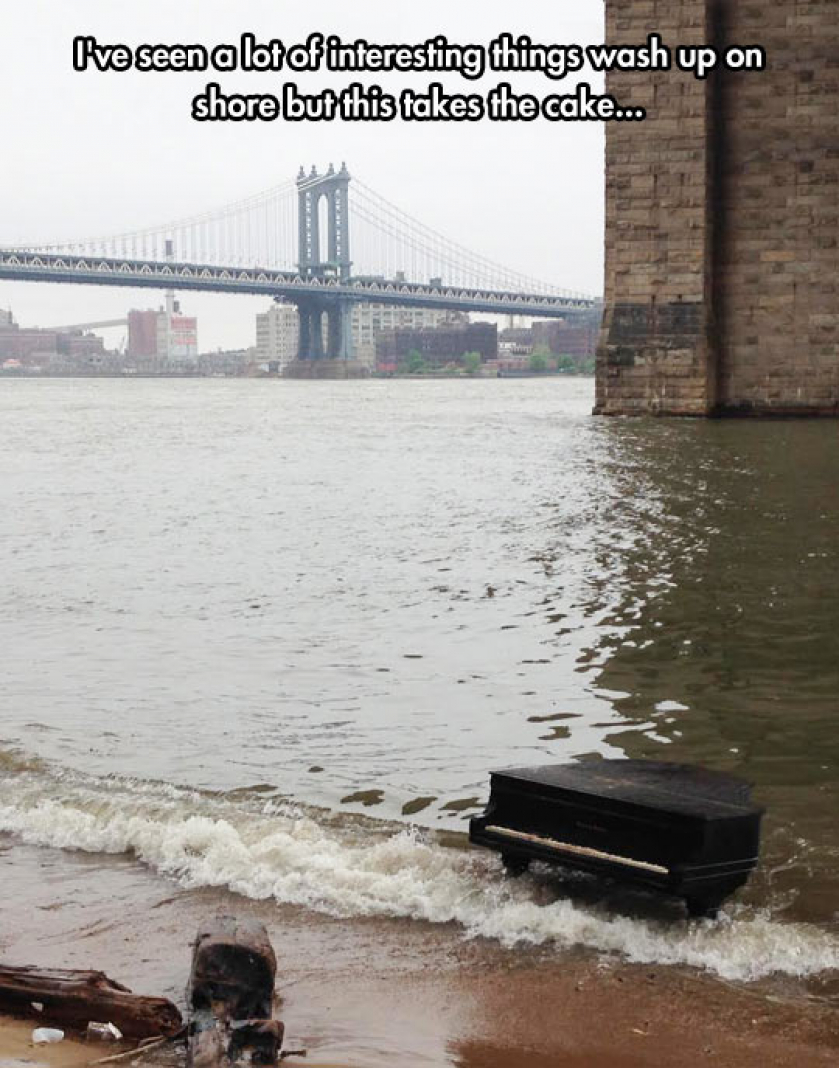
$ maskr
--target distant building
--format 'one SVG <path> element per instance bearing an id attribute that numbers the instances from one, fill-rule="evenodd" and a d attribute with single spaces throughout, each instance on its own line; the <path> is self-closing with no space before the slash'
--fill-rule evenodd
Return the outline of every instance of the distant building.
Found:
<path id="1" fill-rule="evenodd" d="M 376 366 L 380 372 L 393 373 L 408 362 L 412 353 L 419 353 L 426 365 L 433 368 L 442 368 L 450 364 L 461 364 L 465 355 L 470 352 L 478 352 L 482 362 L 496 360 L 498 353 L 498 331 L 495 323 L 445 322 L 435 327 L 427 328 L 400 328 L 384 331 L 378 337 L 376 346 L 377 358 Z"/>
<path id="2" fill-rule="evenodd" d="M 128 314 L 128 354 L 130 358 L 136 359 L 155 358 L 157 354 L 157 320 L 159 312 L 154 310 L 143 310 L 131 309 Z"/>
<path id="3" fill-rule="evenodd" d="M 248 349 L 226 350 L 200 354 L 198 358 L 198 372 L 203 375 L 211 375 L 237 376 L 245 374 L 258 363 L 257 353 L 255 348 Z"/>
<path id="4" fill-rule="evenodd" d="M 276 365 L 277 369 L 281 372 L 285 366 L 297 358 L 299 331 L 299 320 L 296 306 L 290 303 L 274 302 L 266 312 L 258 313 L 256 317 L 256 346 L 258 363 Z"/>
<path id="5" fill-rule="evenodd" d="M 390 331 L 404 329 L 412 330 L 433 329 L 445 323 L 468 324 L 468 316 L 462 313 L 438 309 L 419 308 L 371 303 L 355 303 L 352 310 L 353 357 L 372 370 L 377 364 L 377 342 L 379 337 Z"/>
<path id="6" fill-rule="evenodd" d="M 197 331 L 197 318 L 181 315 L 179 302 L 168 292 L 165 306 L 155 310 L 144 310 L 132 309 L 128 315 L 128 357 L 140 369 L 148 371 L 187 371 L 196 369 L 198 358 Z"/>
<path id="7" fill-rule="evenodd" d="M 109 368 L 111 354 L 107 352 L 102 338 L 94 334 L 80 331 L 62 331 L 56 337 L 56 357 L 51 363 L 51 370 L 67 373 L 77 370 L 87 372 Z"/>
<path id="8" fill-rule="evenodd" d="M 509 370 L 526 366 L 532 352 L 540 352 L 547 356 L 560 358 L 569 357 L 578 368 L 590 368 L 593 363 L 598 340 L 602 310 L 600 305 L 588 312 L 565 320 L 538 321 L 527 327 L 508 327 L 499 333 L 499 369 Z"/>
<path id="9" fill-rule="evenodd" d="M 529 356 L 533 349 L 533 330 L 529 327 L 510 327 L 499 332 L 499 357 L 514 356 Z"/>
<path id="10" fill-rule="evenodd" d="M 358 302 L 351 308 L 351 323 L 353 358 L 372 370 L 376 364 L 376 340 L 383 332 L 399 328 L 418 329 L 435 327 L 446 322 L 468 322 L 468 317 L 461 313 L 452 313 L 444 310 L 406 307 Z M 256 337 L 259 362 L 281 371 L 285 366 L 297 358 L 299 339 L 299 322 L 296 306 L 290 303 L 276 302 L 265 312 L 256 315 Z M 324 316 L 324 345 L 327 345 L 326 320 Z"/>
<path id="11" fill-rule="evenodd" d="M 25 372 L 58 373 L 71 373 L 76 370 L 88 371 L 102 365 L 107 355 L 102 337 L 80 330 L 61 330 L 19 327 L 10 311 L 0 312 L 0 361 L 6 370 L 13 368 Z"/>
<path id="12" fill-rule="evenodd" d="M 162 322 L 158 319 L 158 351 L 166 352 L 166 362 L 176 370 L 188 370 L 197 368 L 198 347 L 197 342 L 197 318 L 181 315 L 177 312 L 165 315 Z"/>
<path id="13" fill-rule="evenodd" d="M 569 355 L 579 362 L 593 359 L 597 348 L 601 311 L 598 307 L 595 313 L 590 313 L 566 320 L 551 320 L 534 323 L 532 329 L 533 347 L 544 345 L 552 355 Z"/>
<path id="14" fill-rule="evenodd" d="M 0 363 L 25 371 L 54 372 L 64 372 L 73 370 L 76 363 L 91 355 L 104 355 L 104 343 L 100 337 L 80 330 L 68 332 L 36 328 L 22 328 L 15 321 L 11 311 L 1 311 L 0 316 Z"/>
<path id="15" fill-rule="evenodd" d="M 58 336 L 55 331 L 32 328 L 21 328 L 15 320 L 11 311 L 5 311 L 0 314 L 0 358 L 4 361 L 13 361 L 13 365 L 21 368 L 49 366 L 57 353 L 57 342 Z"/>

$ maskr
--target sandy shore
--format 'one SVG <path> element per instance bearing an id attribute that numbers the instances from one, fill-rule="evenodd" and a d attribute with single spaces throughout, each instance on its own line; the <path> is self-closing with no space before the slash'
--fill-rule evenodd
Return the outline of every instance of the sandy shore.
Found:
<path id="1" fill-rule="evenodd" d="M 193 934 L 205 916 L 228 910 L 255 915 L 268 925 L 279 959 L 278 986 L 289 1046 L 308 1050 L 307 1058 L 285 1060 L 314 1068 L 454 1065 L 458 1068 L 578 1068 L 620 1068 L 710 1065 L 753 1068 L 828 1066 L 839 1061 L 839 1023 L 835 1006 L 784 997 L 783 991 L 731 985 L 689 970 L 631 965 L 587 953 L 559 955 L 549 948 L 509 951 L 488 942 L 463 940 L 457 928 L 396 920 L 337 920 L 268 902 L 253 902 L 219 890 L 181 891 L 128 859 L 65 853 L 9 844 L 0 856 L 5 878 L 0 953 L 8 963 L 101 968 L 139 992 L 163 994 L 181 1003 Z M 28 1044 L 32 1026 L 0 1022 L 0 1068 L 21 1063 L 75 1068 L 103 1055 L 103 1049 L 72 1045 L 33 1048 Z M 173 1055 L 148 1055 L 144 1064 L 173 1065 Z"/>

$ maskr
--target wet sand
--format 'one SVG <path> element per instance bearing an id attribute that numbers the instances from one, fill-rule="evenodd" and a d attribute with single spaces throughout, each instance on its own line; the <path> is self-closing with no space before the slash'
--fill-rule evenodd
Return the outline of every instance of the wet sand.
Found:
<path id="1" fill-rule="evenodd" d="M 51 1068 L 85 1068 L 95 1060 L 107 1055 L 103 1048 L 96 1049 L 80 1041 L 75 1041 L 69 1038 L 57 1044 L 34 1046 L 31 1040 L 34 1023 L 0 1018 L 0 1068 L 36 1068 L 36 1066 L 51 1066 Z"/>
<path id="2" fill-rule="evenodd" d="M 267 924 L 278 955 L 279 1012 L 287 1026 L 287 1048 L 306 1048 L 308 1056 L 284 1061 L 313 1067 L 454 1066 L 461 1068 L 549 1068 L 719 1065 L 734 1068 L 834 1066 L 839 1058 L 839 1022 L 835 1006 L 785 996 L 783 990 L 733 985 L 686 969 L 630 965 L 589 953 L 560 955 L 549 947 L 508 950 L 483 940 L 466 941 L 455 927 L 400 920 L 334 920 L 300 908 L 252 901 L 218 889 L 181 890 L 127 858 L 25 847 L 8 839 L 0 847 L 4 886 L 0 917 L 0 956 L 10 963 L 100 968 L 139 992 L 163 994 L 181 1004 L 193 934 L 205 916 L 228 911 L 255 915 Z M 0 1023 L 0 1057 L 73 1068 L 95 1059 L 87 1046 L 28 1047 L 31 1025 Z M 172 1053 L 147 1055 L 145 1065 L 173 1065 Z"/>

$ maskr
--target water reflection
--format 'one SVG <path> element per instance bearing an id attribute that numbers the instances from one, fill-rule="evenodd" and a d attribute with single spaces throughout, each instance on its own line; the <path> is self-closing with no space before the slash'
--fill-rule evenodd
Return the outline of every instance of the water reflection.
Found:
<path id="1" fill-rule="evenodd" d="M 740 774 L 756 784 L 758 797 L 767 805 L 765 866 L 751 896 L 809 919 L 836 920 L 839 906 L 839 845 L 836 833 L 839 792 L 839 441 L 834 423 L 618 422 L 603 428 L 604 447 L 597 455 L 604 495 L 591 519 L 593 572 L 584 613 L 597 624 L 595 638 L 581 649 L 577 667 L 593 690 L 607 696 L 626 724 L 608 737 L 629 756 L 700 762 Z"/>

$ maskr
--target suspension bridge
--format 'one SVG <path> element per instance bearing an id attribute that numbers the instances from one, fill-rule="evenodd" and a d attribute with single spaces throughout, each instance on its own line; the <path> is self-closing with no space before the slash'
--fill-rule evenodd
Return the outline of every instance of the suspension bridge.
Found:
<path id="1" fill-rule="evenodd" d="M 300 171 L 296 179 L 222 208 L 156 226 L 98 238 L 0 248 L 0 280 L 211 291 L 264 295 L 296 304 L 300 319 L 299 360 L 352 359 L 350 308 L 359 301 L 450 310 L 560 318 L 592 308 L 595 298 L 551 286 L 490 261 L 416 220 L 350 174 L 344 164 L 338 171 L 331 165 L 325 173 Z"/>

